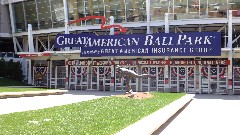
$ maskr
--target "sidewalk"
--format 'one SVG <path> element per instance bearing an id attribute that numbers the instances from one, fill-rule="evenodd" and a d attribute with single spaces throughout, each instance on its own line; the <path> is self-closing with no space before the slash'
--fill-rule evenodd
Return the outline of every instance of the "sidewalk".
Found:
<path id="1" fill-rule="evenodd" d="M 240 135 L 239 125 L 240 125 L 240 97 L 239 95 L 213 95 L 204 94 L 200 95 L 196 95 L 191 103 L 163 130 L 160 135 L 191 135 Z"/>
<path id="2" fill-rule="evenodd" d="M 17 92 L 0 92 L 0 99 L 13 98 L 28 97 L 39 96 L 54 95 L 60 95 L 65 93 L 69 91 L 67 90 L 47 90 L 45 91 L 33 91 Z"/>
<path id="3" fill-rule="evenodd" d="M 42 109 L 57 106 L 80 102 L 90 100 L 107 96 L 110 96 L 118 94 L 123 94 L 123 92 L 114 92 L 94 91 L 83 91 L 77 90 L 79 91 L 70 91 L 62 95 L 56 95 L 40 96 L 28 97 L 14 98 L 0 99 L 0 115 L 2 114 L 6 114 L 16 112 L 20 112 L 24 111 Z"/>
<path id="4" fill-rule="evenodd" d="M 140 120 L 124 129 L 117 133 L 116 135 L 149 135 L 151 134 L 167 121 L 170 118 L 189 102 L 191 101 L 194 96 L 193 94 L 187 94 L 187 95 L 181 98 L 166 106 L 157 111 L 150 115 Z"/>

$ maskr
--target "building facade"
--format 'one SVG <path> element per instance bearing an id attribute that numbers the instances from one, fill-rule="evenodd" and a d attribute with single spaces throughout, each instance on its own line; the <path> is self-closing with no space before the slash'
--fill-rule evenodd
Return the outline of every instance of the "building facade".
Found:
<path id="1" fill-rule="evenodd" d="M 24 73 L 30 84 L 59 88 L 64 87 L 68 89 L 107 90 L 125 90 L 124 80 L 119 81 L 119 74 L 115 69 L 115 65 L 119 64 L 140 74 L 144 73 L 151 74 L 151 78 L 132 79 L 131 84 L 134 91 L 164 91 L 177 92 L 200 93 L 227 93 L 232 89 L 236 95 L 240 89 L 239 79 L 240 75 L 239 61 L 240 13 L 240 0 L 143 0 L 39 0 L 1 0 L 0 25 L 0 41 L 2 52 L 12 50 L 16 54 L 22 57 L 22 61 Z M 197 34 L 207 32 L 221 33 L 221 37 L 217 39 L 218 46 L 220 46 L 221 54 L 217 56 L 205 55 L 198 55 L 184 56 L 179 54 L 170 56 L 158 55 L 150 55 L 146 56 L 141 54 L 132 56 L 126 55 L 121 55 L 93 57 L 80 55 L 80 46 L 74 47 L 57 48 L 54 45 L 56 36 L 60 34 L 93 34 L 97 36 L 114 35 L 114 29 L 101 29 L 104 20 L 98 18 L 85 20 L 70 24 L 69 22 L 90 16 L 104 16 L 107 20 L 105 25 L 117 24 L 127 29 L 126 33 L 119 33 L 123 35 L 128 34 L 132 36 L 139 34 L 161 34 L 168 33 L 179 34 L 190 33 Z"/>

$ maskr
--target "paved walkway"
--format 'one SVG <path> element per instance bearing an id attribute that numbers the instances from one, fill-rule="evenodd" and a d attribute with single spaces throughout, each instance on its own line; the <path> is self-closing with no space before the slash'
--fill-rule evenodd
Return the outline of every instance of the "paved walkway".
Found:
<path id="1" fill-rule="evenodd" d="M 2 114 L 6 114 L 15 112 L 19 112 L 24 111 L 41 109 L 55 106 L 59 106 L 67 104 L 75 103 L 93 99 L 100 98 L 106 96 L 116 95 L 119 94 L 123 94 L 123 92 L 116 92 L 92 91 L 69 91 L 68 93 L 61 95 L 38 96 L 32 97 L 11 98 L 5 99 L 0 99 L 0 115 Z"/>
<path id="2" fill-rule="evenodd" d="M 160 126 L 164 123 L 175 113 L 189 101 L 193 98 L 193 100 L 189 104 L 173 121 L 168 123 L 167 127 L 160 132 L 153 134 L 168 135 L 240 135 L 239 124 L 240 126 L 240 96 L 238 95 L 228 96 L 230 95 L 217 95 L 199 94 L 197 95 L 188 95 L 156 112 L 126 128 L 122 130 L 116 134 L 123 135 L 134 134 L 145 135 L 150 134 Z M 124 92 L 119 92 L 87 91 L 71 91 L 67 93 L 62 95 L 37 96 L 33 97 L 26 97 L 16 98 L 0 99 L 0 115 L 9 113 L 40 109 L 68 104 L 85 101 L 112 95 L 124 94 Z"/>
<path id="3" fill-rule="evenodd" d="M 238 95 L 228 96 L 230 95 L 208 95 L 202 94 L 204 95 L 195 95 L 194 98 L 186 108 L 159 134 L 162 135 L 240 135 L 240 131 L 239 127 L 240 123 L 240 96 Z"/>

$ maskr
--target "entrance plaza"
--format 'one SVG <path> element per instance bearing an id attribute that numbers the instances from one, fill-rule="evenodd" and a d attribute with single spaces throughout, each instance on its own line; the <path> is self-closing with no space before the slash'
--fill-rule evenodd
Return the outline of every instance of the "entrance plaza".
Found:
<path id="1" fill-rule="evenodd" d="M 240 2 L 236 0 L 210 0 L 206 1 L 194 0 L 107 0 L 100 1 L 92 0 L 19 0 L 15 1 L 1 0 L 0 9 L 0 57 L 7 61 L 11 60 L 21 62 L 25 82 L 32 85 L 53 88 L 61 88 L 72 91 L 68 94 L 26 98 L 6 99 L 0 99 L 0 114 L 4 114 L 44 108 L 78 102 L 118 94 L 123 94 L 126 90 L 126 77 L 119 81 L 120 73 L 116 68 L 116 64 L 140 74 L 147 74 L 151 77 L 133 78 L 130 83 L 134 92 L 148 92 L 152 91 L 165 92 L 185 92 L 190 97 L 176 107 L 173 103 L 173 108 L 168 110 L 172 113 L 161 111 L 158 116 L 169 115 L 161 123 L 158 118 L 151 115 L 142 122 L 137 122 L 137 128 L 127 128 L 118 134 L 135 134 L 138 128 L 138 134 L 143 134 L 148 130 L 141 131 L 145 126 L 153 127 L 165 123 L 162 129 L 157 130 L 154 134 L 174 135 L 179 134 L 223 134 L 238 135 L 239 115 L 240 73 L 240 51 L 239 47 L 240 27 L 239 21 L 240 17 Z M 181 113 L 172 121 L 166 121 L 189 101 L 191 101 Z M 159 126 L 146 133 L 149 134 L 156 130 Z"/>
<path id="2" fill-rule="evenodd" d="M 142 135 L 151 134 L 155 135 L 159 134 L 164 135 L 168 135 L 183 134 L 190 135 L 194 134 L 198 135 L 207 134 L 211 134 L 226 135 L 224 134 L 238 135 L 239 133 L 238 127 L 240 119 L 239 119 L 238 115 L 240 112 L 239 108 L 240 100 L 240 96 L 238 95 L 196 94 L 188 94 L 188 95 L 180 99 L 161 109 L 118 132 L 117 135 L 121 135 L 136 134 Z M 112 96 L 125 93 L 124 92 L 84 91 L 76 91 L 74 90 L 62 95 L 37 96 L 35 97 L 9 98 L 0 100 L 0 114 L 7 114 L 17 112 L 22 112 L 24 111 L 41 109 L 75 103 L 94 99 L 108 96 Z"/>
<path id="3" fill-rule="evenodd" d="M 0 49 L 1 55 L 6 61 L 11 59 L 21 62 L 25 81 L 29 84 L 51 88 L 60 88 L 78 90 L 125 91 L 125 77 L 120 83 L 119 78 L 119 72 L 115 67 L 119 65 L 132 70 L 139 74 L 150 74 L 150 78 L 131 79 L 131 85 L 134 91 L 150 91 L 173 92 L 220 94 L 239 94 L 240 88 L 239 33 L 240 29 L 239 20 L 239 2 L 235 0 L 218 0 L 199 1 L 185 0 L 181 1 L 175 0 L 164 0 L 157 1 L 143 0 L 125 1 L 127 0 L 98 1 L 86 0 L 88 1 L 76 0 L 56 0 L 40 1 L 42 0 L 12 1 L 2 0 L 1 5 L 1 17 L 0 42 L 2 46 Z M 14 55 L 7 55 L 10 51 Z"/>

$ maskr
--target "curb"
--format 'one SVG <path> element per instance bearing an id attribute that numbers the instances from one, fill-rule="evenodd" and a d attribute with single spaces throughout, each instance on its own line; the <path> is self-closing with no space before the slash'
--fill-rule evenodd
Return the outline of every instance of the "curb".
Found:
<path id="1" fill-rule="evenodd" d="M 194 95 L 195 94 L 188 94 L 184 96 L 168 105 L 153 113 L 148 116 L 147 116 L 133 124 L 129 126 L 115 134 L 116 135 L 131 135 L 135 134 L 140 135 L 150 135 L 164 124 L 175 114 L 188 103 L 193 99 Z"/>
<path id="2" fill-rule="evenodd" d="M 1 92 L 0 95 L 0 99 L 13 98 L 27 97 L 40 96 L 55 95 L 61 95 L 69 91 L 67 90 L 49 90 L 45 91 L 34 91 L 18 92 Z"/>

